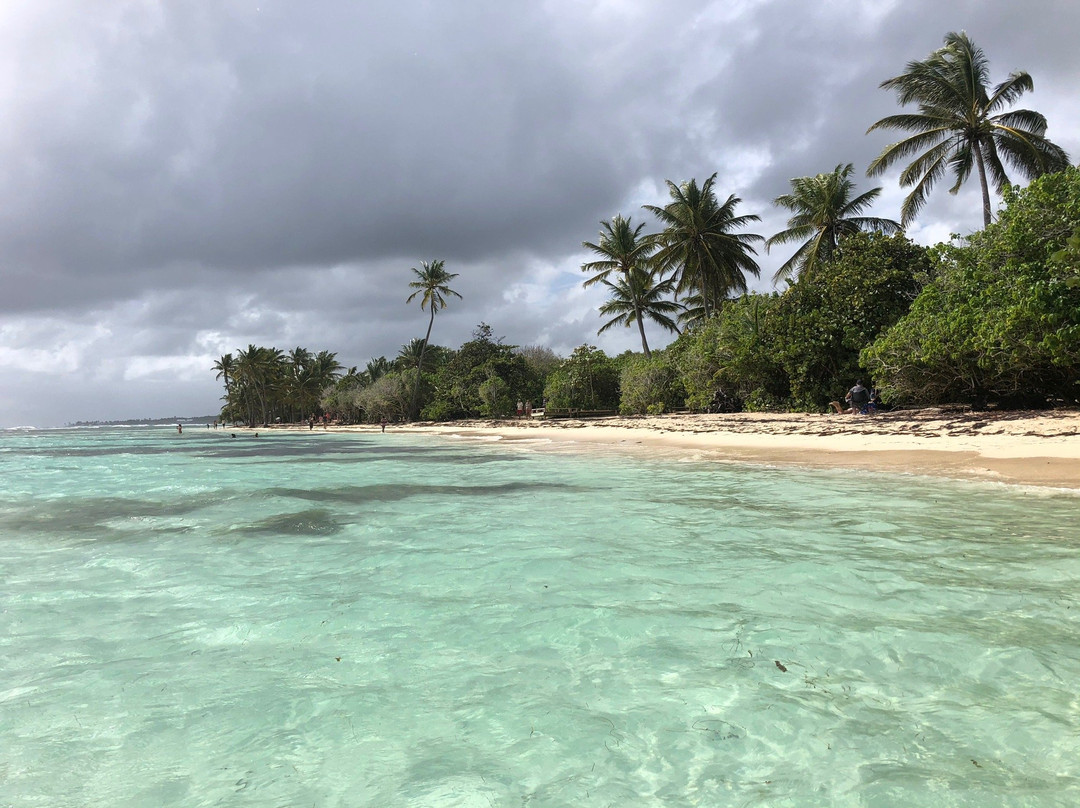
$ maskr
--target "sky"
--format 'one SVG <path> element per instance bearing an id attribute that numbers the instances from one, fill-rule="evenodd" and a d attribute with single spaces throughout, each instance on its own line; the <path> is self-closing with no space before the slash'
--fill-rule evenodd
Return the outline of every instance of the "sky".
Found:
<path id="1" fill-rule="evenodd" d="M 939 47 L 946 32 L 965 30 L 989 57 L 993 84 L 1017 69 L 1031 73 L 1036 87 L 1016 104 L 1047 115 L 1048 137 L 1079 160 L 1080 4 L 1072 0 L 816 0 L 592 0 L 491 1 L 219 0 L 4 0 L 0 10 L 0 427 L 217 413 L 223 389 L 211 366 L 219 356 L 252 345 L 334 351 L 346 367 L 393 355 L 427 328 L 427 314 L 406 301 L 412 267 L 442 258 L 461 296 L 437 315 L 431 341 L 456 348 L 484 321 L 509 345 L 545 345 L 564 356 L 585 342 L 615 353 L 641 347 L 635 329 L 614 328 L 598 336 L 603 290 L 582 288 L 583 241 L 597 241 L 601 222 L 621 213 L 656 229 L 643 204 L 665 205 L 667 184 L 716 175 L 717 194 L 741 198 L 738 212 L 762 217 L 750 231 L 767 237 L 783 229 L 788 215 L 771 201 L 790 190 L 789 180 L 854 163 L 857 192 L 883 187 L 872 215 L 898 219 L 903 195 L 895 171 L 869 180 L 864 168 L 897 134 L 865 131 L 875 121 L 900 109 L 880 84 Z M 943 182 L 907 235 L 929 245 L 981 226 L 981 204 L 973 181 L 954 197 Z M 794 246 L 761 253 L 755 290 L 765 290 Z M 672 338 L 650 327 L 654 348 Z"/>

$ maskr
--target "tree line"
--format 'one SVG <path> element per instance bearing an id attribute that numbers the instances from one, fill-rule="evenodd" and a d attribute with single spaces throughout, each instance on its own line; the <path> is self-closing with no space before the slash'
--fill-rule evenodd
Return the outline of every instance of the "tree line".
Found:
<path id="1" fill-rule="evenodd" d="M 410 295 L 428 315 L 426 336 L 403 346 L 396 359 L 373 358 L 362 372 L 344 370 L 332 354 L 257 348 L 222 357 L 215 366 L 225 383 L 228 416 L 251 423 L 323 410 L 344 421 L 509 415 L 523 399 L 558 408 L 617 409 L 626 413 L 657 412 L 683 407 L 699 410 L 776 409 L 821 410 L 858 376 L 874 380 L 886 401 L 902 404 L 964 403 L 1032 406 L 1080 402 L 1080 178 L 1063 151 L 1045 138 L 1046 120 L 1035 111 L 1005 109 L 1033 85 L 1029 74 L 1017 71 L 991 90 L 986 56 L 963 34 L 950 33 L 943 47 L 881 84 L 919 111 L 886 117 L 869 128 L 914 132 L 885 148 L 867 169 L 871 176 L 909 158 L 900 183 L 912 188 L 901 209 L 901 222 L 863 215 L 882 189 L 856 194 L 849 163 L 830 172 L 791 180 L 791 191 L 774 202 L 792 213 L 786 229 L 767 239 L 744 230 L 760 217 L 736 212 L 741 200 L 733 194 L 721 202 L 715 190 L 716 177 L 668 184 L 669 203 L 645 208 L 662 226 L 653 235 L 620 214 L 602 223 L 598 242 L 583 242 L 596 258 L 582 265 L 586 286 L 601 285 L 608 290 L 601 329 L 637 326 L 643 351 L 612 357 L 587 344 L 563 359 L 541 346 L 506 346 L 484 322 L 457 351 L 429 344 L 436 314 L 458 295 L 441 259 L 414 268 Z M 902 235 L 938 181 L 951 173 L 956 191 L 974 172 L 982 190 L 984 230 L 926 249 Z M 788 284 L 783 292 L 748 294 L 747 275 L 758 276 L 756 244 L 769 249 L 792 242 L 799 246 L 773 277 Z M 678 335 L 662 352 L 650 348 L 643 325 L 647 319 Z M 1009 185 L 1005 162 L 1033 182 L 1023 191 Z M 989 184 L 1005 199 L 997 222 L 990 217 Z"/>

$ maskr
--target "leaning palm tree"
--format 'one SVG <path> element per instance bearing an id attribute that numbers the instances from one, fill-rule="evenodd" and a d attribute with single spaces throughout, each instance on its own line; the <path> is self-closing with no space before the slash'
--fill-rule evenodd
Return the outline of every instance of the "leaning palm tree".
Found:
<path id="1" fill-rule="evenodd" d="M 674 293 L 676 279 L 672 277 L 658 281 L 654 273 L 641 267 L 635 267 L 614 282 L 606 280 L 601 281 L 610 291 L 611 297 L 599 310 L 602 315 L 616 315 L 598 330 L 599 334 L 617 325 L 628 327 L 637 324 L 646 357 L 652 357 L 647 341 L 643 323 L 646 317 L 669 331 L 680 333 L 677 324 L 669 315 L 679 313 L 683 309 L 679 303 L 665 298 Z"/>
<path id="2" fill-rule="evenodd" d="M 837 166 L 833 172 L 791 179 L 792 192 L 776 198 L 773 203 L 789 210 L 794 214 L 787 222 L 788 228 L 765 241 L 766 250 L 777 244 L 802 241 L 801 247 L 774 273 L 774 282 L 810 268 L 828 259 L 834 252 L 841 238 L 854 232 L 875 230 L 891 234 L 901 229 L 899 224 L 893 220 L 859 215 L 874 202 L 882 189 L 878 187 L 852 198 L 854 184 L 849 178 L 855 168 L 850 164 Z"/>
<path id="3" fill-rule="evenodd" d="M 235 378 L 236 363 L 231 353 L 226 353 L 219 358 L 214 364 L 213 369 L 218 371 L 215 378 L 219 379 L 223 378 L 226 391 L 226 399 L 231 391 L 231 379 Z"/>
<path id="4" fill-rule="evenodd" d="M 992 222 L 988 178 L 992 180 L 999 195 L 1009 183 L 1002 159 L 1028 179 L 1067 168 L 1069 155 L 1046 138 L 1046 117 L 1030 109 L 1003 111 L 1034 85 L 1030 74 L 1018 70 L 990 91 L 988 62 L 982 49 L 974 45 L 964 32 L 946 34 L 943 46 L 922 61 L 909 61 L 903 74 L 882 82 L 880 88 L 896 90 L 901 105 L 918 104 L 919 113 L 886 116 L 867 130 L 890 129 L 914 132 L 910 137 L 887 146 L 868 168 L 868 175 L 878 175 L 895 163 L 915 157 L 899 176 L 902 187 L 915 186 L 902 205 L 902 222 L 906 225 L 915 218 L 936 182 L 948 172 L 955 180 L 950 192 L 956 194 L 975 166 L 982 194 L 984 226 Z"/>
<path id="5" fill-rule="evenodd" d="M 709 316 L 732 291 L 743 292 L 747 291 L 746 274 L 758 275 L 760 269 L 752 256 L 757 254 L 752 244 L 764 240 L 760 235 L 734 232 L 752 222 L 761 220 L 757 215 L 735 216 L 735 209 L 741 200 L 732 194 L 722 205 L 718 201 L 713 188 L 716 177 L 715 172 L 699 187 L 693 178 L 679 186 L 667 180 L 671 201 L 665 207 L 643 206 L 659 219 L 664 229 L 657 237 L 660 248 L 653 258 L 661 271 L 675 273 L 677 294 L 702 293 L 705 317 Z"/>
<path id="6" fill-rule="evenodd" d="M 415 420 L 419 413 L 419 393 L 424 354 L 430 341 L 430 336 L 436 312 L 446 306 L 446 298 L 451 295 L 461 299 L 461 295 L 449 287 L 448 283 L 458 276 L 456 273 L 447 273 L 444 267 L 444 260 L 434 260 L 430 262 L 422 262 L 422 270 L 410 269 L 417 278 L 408 286 L 415 290 L 407 299 L 408 304 L 420 294 L 421 309 L 430 311 L 429 323 L 423 346 L 417 365 L 416 377 L 410 410 L 410 418 Z"/>

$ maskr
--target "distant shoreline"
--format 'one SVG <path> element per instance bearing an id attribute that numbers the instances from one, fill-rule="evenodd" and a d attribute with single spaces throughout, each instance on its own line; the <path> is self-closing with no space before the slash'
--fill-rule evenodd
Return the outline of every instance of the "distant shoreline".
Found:
<path id="1" fill-rule="evenodd" d="M 185 417 L 177 416 L 162 418 L 130 419 L 103 421 L 78 421 L 64 424 L 63 428 L 78 427 L 123 426 L 150 426 L 167 425 L 179 423 L 186 424 L 214 424 L 220 421 L 219 416 L 209 415 L 207 416 L 199 416 Z"/>
<path id="2" fill-rule="evenodd" d="M 593 447 L 684 459 L 721 460 L 813 468 L 840 468 L 896 472 L 1080 490 L 1080 410 L 965 412 L 943 408 L 929 408 L 864 416 L 787 413 L 686 414 L 554 420 L 483 419 L 441 423 L 391 424 L 386 434 L 417 434 L 496 439 L 511 444 L 525 439 L 532 450 L 581 451 Z M 379 425 L 334 426 L 315 432 L 380 433 Z M 307 431 L 307 425 L 277 425 L 261 429 Z"/>

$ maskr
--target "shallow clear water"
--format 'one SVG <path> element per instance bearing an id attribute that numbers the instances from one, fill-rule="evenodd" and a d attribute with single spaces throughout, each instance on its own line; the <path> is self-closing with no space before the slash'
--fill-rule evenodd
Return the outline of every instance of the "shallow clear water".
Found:
<path id="1" fill-rule="evenodd" d="M 1080 804 L 1080 531 L 1076 496 L 890 475 L 790 471 L 727 464 L 559 454 L 444 439 L 316 434 L 246 436 L 189 428 L 182 437 L 167 429 L 112 429 L 0 434 L 0 805 L 7 806 L 765 806 L 1054 806 Z"/>

